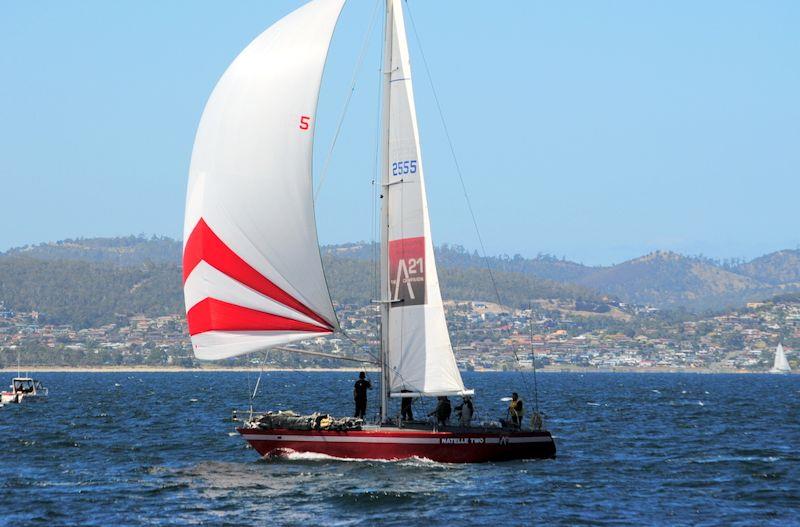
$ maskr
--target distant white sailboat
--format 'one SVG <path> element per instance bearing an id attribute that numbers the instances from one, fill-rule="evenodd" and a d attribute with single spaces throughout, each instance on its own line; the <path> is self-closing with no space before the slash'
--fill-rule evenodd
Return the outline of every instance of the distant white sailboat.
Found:
<path id="1" fill-rule="evenodd" d="M 777 346 L 774 359 L 774 363 L 770 373 L 783 374 L 790 373 L 791 371 L 788 361 L 784 352 L 783 346 L 779 343 Z"/>

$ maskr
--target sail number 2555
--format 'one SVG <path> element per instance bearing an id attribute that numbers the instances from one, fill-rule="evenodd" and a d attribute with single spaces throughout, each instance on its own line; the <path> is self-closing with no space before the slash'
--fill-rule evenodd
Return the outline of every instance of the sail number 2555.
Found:
<path id="1" fill-rule="evenodd" d="M 399 176 L 410 173 L 412 174 L 417 172 L 417 160 L 405 160 L 405 161 L 392 162 L 392 176 Z"/>

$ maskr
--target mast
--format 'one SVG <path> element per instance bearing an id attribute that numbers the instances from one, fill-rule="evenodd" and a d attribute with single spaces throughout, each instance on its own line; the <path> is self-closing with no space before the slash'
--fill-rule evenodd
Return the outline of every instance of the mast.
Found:
<path id="1" fill-rule="evenodd" d="M 425 188 L 419 135 L 414 99 L 410 59 L 401 0 L 386 0 L 387 8 L 383 62 L 381 204 L 381 334 L 382 378 L 385 387 L 382 391 L 382 417 L 386 418 L 388 407 L 387 397 L 456 395 L 467 393 L 459 372 L 449 337 L 436 267 Z"/>
<path id="2" fill-rule="evenodd" d="M 389 313 L 390 303 L 388 246 L 389 230 L 389 139 L 390 93 L 393 29 L 392 18 L 393 0 L 386 0 L 386 14 L 384 30 L 384 43 L 382 69 L 382 113 L 381 120 L 382 124 L 381 145 L 381 208 L 380 223 L 381 227 L 380 268 L 381 350 L 381 423 L 387 420 L 389 395 L 388 359 L 387 355 L 389 347 Z"/>

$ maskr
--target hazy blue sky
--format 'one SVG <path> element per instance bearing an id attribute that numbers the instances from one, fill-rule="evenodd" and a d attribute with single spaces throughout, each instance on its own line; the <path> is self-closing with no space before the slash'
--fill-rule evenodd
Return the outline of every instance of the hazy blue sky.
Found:
<path id="1" fill-rule="evenodd" d="M 409 0 L 489 252 L 530 255 L 547 252 L 590 263 L 615 263 L 657 248 L 718 257 L 751 256 L 800 244 L 800 2 L 672 1 L 490 2 Z M 286 0 L 219 2 L 189 0 L 164 2 L 0 1 L 0 248 L 78 236 L 104 236 L 137 233 L 180 235 L 187 173 L 195 130 L 207 97 L 229 62 L 261 31 L 302 2 Z M 318 206 L 322 243 L 370 239 L 370 185 L 375 159 L 379 34 L 376 29 Z M 413 36 L 411 41 L 416 93 L 435 242 L 478 246 Z M 316 165 L 325 157 L 374 5 L 373 0 L 350 0 L 343 13 L 330 54 L 317 121 Z"/>

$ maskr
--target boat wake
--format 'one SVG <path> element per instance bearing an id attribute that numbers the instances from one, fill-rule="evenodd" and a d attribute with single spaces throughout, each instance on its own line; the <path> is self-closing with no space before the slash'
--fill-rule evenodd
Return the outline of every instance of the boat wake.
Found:
<path id="1" fill-rule="evenodd" d="M 445 464 L 422 457 L 415 457 L 399 459 L 378 459 L 356 458 L 348 458 L 332 456 L 326 454 L 310 452 L 298 452 L 291 450 L 283 450 L 265 455 L 261 459 L 266 462 L 334 462 L 357 463 L 371 463 L 409 465 L 418 465 L 422 464 L 426 465 L 447 466 Z"/>

